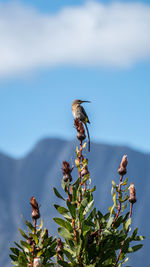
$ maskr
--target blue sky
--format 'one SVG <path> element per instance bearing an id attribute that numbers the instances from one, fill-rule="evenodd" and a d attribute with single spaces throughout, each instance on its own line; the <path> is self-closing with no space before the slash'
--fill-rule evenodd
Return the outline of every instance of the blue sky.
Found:
<path id="1" fill-rule="evenodd" d="M 124 144 L 145 152 L 150 152 L 150 126 L 149 122 L 150 112 L 149 102 L 150 96 L 149 86 L 150 82 L 150 38 L 148 32 L 150 25 L 150 6 L 147 1 L 121 1 L 114 4 L 114 1 L 96 1 L 71 1 L 67 0 L 55 1 L 29 1 L 0 1 L 2 22 L 0 32 L 2 39 L 0 46 L 0 120 L 1 127 L 0 136 L 0 150 L 16 157 L 22 156 L 30 150 L 37 141 L 44 137 L 59 137 L 67 139 L 73 139 L 76 133 L 73 127 L 73 121 L 71 111 L 71 103 L 76 98 L 91 100 L 91 104 L 84 104 L 91 122 L 89 128 L 92 141 L 116 144 Z"/>

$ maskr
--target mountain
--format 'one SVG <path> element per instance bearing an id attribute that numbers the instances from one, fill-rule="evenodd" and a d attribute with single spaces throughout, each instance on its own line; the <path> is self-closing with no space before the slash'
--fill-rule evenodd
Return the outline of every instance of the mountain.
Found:
<path id="1" fill-rule="evenodd" d="M 60 187 L 62 177 L 62 173 L 61 169 L 63 160 L 74 162 L 75 154 L 76 141 L 66 141 L 58 139 L 44 139 L 35 146 L 30 153 L 20 159 L 14 159 L 1 153 L 0 158 L 0 211 L 1 215 L 0 224 L 0 249 L 1 253 L 0 262 L 0 266 L 7 267 L 12 266 L 8 256 L 9 252 L 9 247 L 13 245 L 13 241 L 19 240 L 17 228 L 23 225 L 20 214 L 22 214 L 24 218 L 30 220 L 31 207 L 29 203 L 30 197 L 34 195 L 41 206 L 40 208 L 41 214 L 44 219 L 44 224 L 49 228 L 49 232 L 55 235 L 57 227 L 51 218 L 57 214 L 52 204 L 59 202 L 54 195 L 52 188 L 55 186 L 61 190 Z M 89 160 L 89 168 L 92 180 L 92 185 L 96 185 L 96 191 L 94 194 L 96 207 L 104 212 L 108 211 L 108 207 L 112 205 L 112 200 L 110 192 L 112 179 L 118 182 L 119 178 L 117 171 L 119 165 L 123 154 L 127 153 L 129 162 L 127 176 L 130 182 L 134 182 L 136 187 L 137 195 L 138 200 L 134 207 L 133 214 L 133 225 L 138 226 L 140 233 L 148 237 L 144 242 L 144 247 L 137 253 L 131 255 L 131 263 L 132 267 L 149 266 L 149 227 L 150 211 L 149 207 L 150 177 L 150 155 L 141 153 L 124 146 L 115 146 L 91 143 L 91 151 L 88 156 Z"/>

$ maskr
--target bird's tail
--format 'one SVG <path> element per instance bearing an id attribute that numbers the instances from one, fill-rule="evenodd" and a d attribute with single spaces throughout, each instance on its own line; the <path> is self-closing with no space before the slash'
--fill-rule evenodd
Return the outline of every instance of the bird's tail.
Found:
<path id="1" fill-rule="evenodd" d="M 90 153 L 90 137 L 88 128 L 86 123 L 85 122 L 86 132 L 87 130 L 88 142 L 88 150 Z"/>

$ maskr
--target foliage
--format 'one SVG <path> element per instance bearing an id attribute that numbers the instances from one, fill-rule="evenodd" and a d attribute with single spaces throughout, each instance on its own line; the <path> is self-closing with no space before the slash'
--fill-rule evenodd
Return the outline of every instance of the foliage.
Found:
<path id="1" fill-rule="evenodd" d="M 54 221 L 59 225 L 58 232 L 60 236 L 64 239 L 62 253 L 63 251 L 63 257 L 57 257 L 57 264 L 61 266 L 75 267 L 76 266 L 98 267 L 107 266 L 120 266 L 128 261 L 128 254 L 136 251 L 142 247 L 142 244 L 134 245 L 130 245 L 134 241 L 140 241 L 145 238 L 142 236 L 138 236 L 138 227 L 129 235 L 131 228 L 131 218 L 133 202 L 129 204 L 127 192 L 128 190 L 127 183 L 128 179 L 127 178 L 123 181 L 123 175 L 121 175 L 119 186 L 112 180 L 112 189 L 111 191 L 113 199 L 113 206 L 109 208 L 109 212 L 107 214 L 103 214 L 94 207 L 93 193 L 96 189 L 96 187 L 90 188 L 90 174 L 88 170 L 88 160 L 86 157 L 86 143 L 82 144 L 80 140 L 80 147 L 76 149 L 76 156 L 75 163 L 79 173 L 79 177 L 71 185 L 70 181 L 64 182 L 62 179 L 62 187 L 64 190 L 66 195 L 66 199 L 54 188 L 56 196 L 64 200 L 64 207 L 58 205 L 54 205 L 57 210 L 64 218 L 54 218 Z M 126 211 L 129 205 L 130 204 L 130 212 Z"/>
<path id="2" fill-rule="evenodd" d="M 58 226 L 58 235 L 61 236 L 57 240 L 52 237 L 48 237 L 48 233 L 47 229 L 43 228 L 43 221 L 38 228 L 36 222 L 40 216 L 38 204 L 33 196 L 31 199 L 33 224 L 27 221 L 25 223 L 28 228 L 28 234 L 19 229 L 21 234 L 24 239 L 20 241 L 20 245 L 15 242 L 16 247 L 10 248 L 12 252 L 10 256 L 13 261 L 13 266 L 20 266 L 24 267 L 29 266 L 38 267 L 42 266 L 87 267 L 119 267 L 128 261 L 128 255 L 140 249 L 143 244 L 132 244 L 138 241 L 142 241 L 144 237 L 138 234 L 138 227 L 131 232 L 132 212 L 133 206 L 136 201 L 136 192 L 133 182 L 128 189 L 128 179 L 124 178 L 127 171 L 127 166 L 128 162 L 127 155 L 124 155 L 120 164 L 118 171 L 120 177 L 119 186 L 112 180 L 112 188 L 111 192 L 112 196 L 113 204 L 109 209 L 108 213 L 104 214 L 94 207 L 94 202 L 93 193 L 96 189 L 96 185 L 91 189 L 91 176 L 88 167 L 88 160 L 87 156 L 86 143 L 83 143 L 85 136 L 84 128 L 81 122 L 75 120 L 75 127 L 77 131 L 77 137 L 80 143 L 76 150 L 75 166 L 78 170 L 78 177 L 73 181 L 72 175 L 73 169 L 67 161 L 63 161 L 63 176 L 61 184 L 64 191 L 64 197 L 59 193 L 58 189 L 54 188 L 54 193 L 65 205 L 53 204 L 60 216 L 53 219 Z M 129 188 L 129 197 L 128 195 Z"/>
<path id="3" fill-rule="evenodd" d="M 38 227 L 34 225 L 30 222 L 29 221 L 25 221 L 25 226 L 26 224 L 28 230 L 27 233 L 20 229 L 18 229 L 23 239 L 22 241 L 21 239 L 19 244 L 15 242 L 15 247 L 11 247 L 10 249 L 13 254 L 10 254 L 10 259 L 11 257 L 13 266 L 26 267 L 37 266 L 33 264 L 36 262 L 39 258 L 41 266 L 40 264 L 39 266 L 47 267 L 54 266 L 55 266 L 52 260 L 52 258 L 56 253 L 56 240 L 52 236 L 48 236 L 48 230 L 45 228 L 43 228 L 43 221 L 41 218 L 41 222 L 39 226 L 40 227 Z"/>

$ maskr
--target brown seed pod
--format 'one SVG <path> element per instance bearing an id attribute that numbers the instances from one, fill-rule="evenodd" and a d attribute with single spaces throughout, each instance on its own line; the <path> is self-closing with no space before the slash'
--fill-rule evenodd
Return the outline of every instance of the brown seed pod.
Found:
<path id="1" fill-rule="evenodd" d="M 135 187 L 133 183 L 131 183 L 129 187 L 129 193 L 130 195 L 128 201 L 129 199 L 129 202 L 133 204 L 137 201 L 136 196 L 136 192 Z"/>

